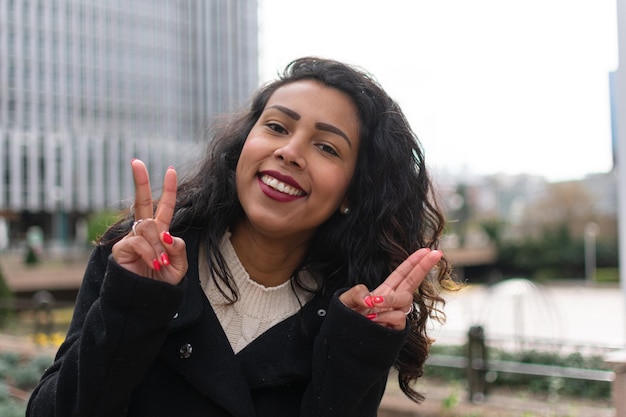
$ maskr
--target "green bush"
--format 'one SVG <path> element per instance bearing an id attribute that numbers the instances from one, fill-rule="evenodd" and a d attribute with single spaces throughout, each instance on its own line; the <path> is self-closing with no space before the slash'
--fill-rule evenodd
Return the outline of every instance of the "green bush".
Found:
<path id="1" fill-rule="evenodd" d="M 5 403 L 0 403 L 0 415 L 3 417 L 21 417 L 25 416 L 26 412 L 26 405 L 17 402 L 12 400 L 12 401 Z"/>
<path id="2" fill-rule="evenodd" d="M 0 355 L 0 362 L 6 363 L 8 366 L 13 367 L 18 366 L 21 360 L 21 356 L 19 353 L 13 352 L 5 352 L 1 354 Z"/>
<path id="3" fill-rule="evenodd" d="M 14 368 L 8 376 L 13 382 L 13 385 L 18 388 L 23 390 L 27 390 L 33 388 L 37 383 L 41 377 L 41 373 L 38 368 L 29 363 L 25 365 Z"/>
<path id="4" fill-rule="evenodd" d="M 20 389 L 27 391 L 33 389 L 36 385 L 45 369 L 51 365 L 53 360 L 51 357 L 45 356 L 40 356 L 24 361 L 19 361 L 12 366 L 7 375 L 7 380 L 12 381 L 14 386 Z"/>
<path id="5" fill-rule="evenodd" d="M 596 271 L 596 282 L 603 283 L 619 283 L 619 268 L 598 268 Z"/>
<path id="6" fill-rule="evenodd" d="M 611 395 L 611 386 L 610 382 L 581 380 L 570 378 L 548 377 L 499 372 L 491 385 L 495 387 L 524 388 L 532 392 L 549 396 L 556 396 L 560 395 L 579 398 L 608 399 Z M 577 352 L 569 354 L 560 354 L 556 352 L 546 352 L 533 350 L 527 351 L 511 352 L 493 348 L 488 348 L 488 359 L 533 364 L 537 364 L 595 370 L 609 370 L 601 356 L 592 356 L 586 357 Z M 466 379 L 466 369 L 461 369 L 427 365 L 425 369 L 425 376 L 446 381 L 457 381 Z M 431 351 L 433 355 L 437 354 L 457 356 L 466 356 L 466 346 L 442 346 L 434 345 Z"/>
<path id="7" fill-rule="evenodd" d="M 11 398 L 8 384 L 4 382 L 0 381 L 0 404 L 8 402 L 12 399 Z"/>
<path id="8" fill-rule="evenodd" d="M 14 300 L 14 296 L 7 283 L 6 282 L 3 273 L 2 266 L 0 263 L 0 327 L 4 327 L 6 324 L 8 319 L 12 316 L 13 312 L 12 306 Z"/>
<path id="9" fill-rule="evenodd" d="M 24 257 L 24 261 L 25 265 L 29 266 L 33 266 L 39 264 L 40 260 L 35 250 L 32 246 L 28 245 L 27 248 L 26 253 Z"/>
<path id="10" fill-rule="evenodd" d="M 88 234 L 87 239 L 89 244 L 97 241 L 103 234 L 107 229 L 121 218 L 121 213 L 118 211 L 102 211 L 94 213 L 88 217 L 88 225 L 87 223 Z"/>
<path id="11" fill-rule="evenodd" d="M 26 404 L 11 397 L 9 387 L 11 386 L 27 392 L 32 391 L 38 382 L 45 369 L 51 365 L 53 358 L 49 356 L 44 355 L 25 360 L 20 355 L 16 353 L 9 352 L 0 354 L 0 416 L 5 417 L 24 417 L 26 410 Z"/>

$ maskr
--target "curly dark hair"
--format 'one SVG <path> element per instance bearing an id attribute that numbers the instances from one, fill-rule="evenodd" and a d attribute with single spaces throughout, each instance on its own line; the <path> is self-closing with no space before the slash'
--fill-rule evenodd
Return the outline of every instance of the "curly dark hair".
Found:
<path id="1" fill-rule="evenodd" d="M 346 216 L 336 212 L 319 227 L 310 243 L 308 253 L 301 266 L 317 277 L 322 277 L 319 290 L 326 291 L 363 284 L 372 290 L 381 284 L 397 266 L 416 250 L 423 247 L 437 248 L 444 228 L 444 217 L 437 203 L 431 181 L 428 174 L 421 145 L 397 103 L 389 97 L 373 77 L 363 70 L 337 61 L 306 56 L 290 62 L 278 79 L 260 88 L 252 99 L 248 109 L 214 125 L 204 159 L 191 174 L 181 181 L 177 193 L 177 206 L 171 226 L 172 232 L 179 232 L 189 227 L 201 229 L 206 240 L 211 273 L 223 295 L 234 302 L 237 298 L 237 291 L 230 278 L 230 273 L 219 250 L 219 243 L 225 232 L 239 221 L 244 214 L 236 194 L 235 171 L 245 141 L 273 93 L 284 85 L 302 80 L 314 80 L 348 95 L 358 108 L 360 144 L 356 168 L 346 196 L 350 204 L 350 214 Z M 415 402 L 421 402 L 425 397 L 413 388 L 414 382 L 423 375 L 423 369 L 432 341 L 427 334 L 426 325 L 429 318 L 445 319 L 441 307 L 446 303 L 440 295 L 441 288 L 453 288 L 454 284 L 447 261 L 444 257 L 414 295 L 415 312 L 409 316 L 409 334 L 394 365 L 402 391 Z"/>

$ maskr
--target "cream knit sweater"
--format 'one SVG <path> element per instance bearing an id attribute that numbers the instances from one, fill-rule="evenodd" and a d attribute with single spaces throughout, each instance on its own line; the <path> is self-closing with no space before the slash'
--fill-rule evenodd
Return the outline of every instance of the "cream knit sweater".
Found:
<path id="1" fill-rule="evenodd" d="M 294 285 L 292 289 L 291 280 L 275 287 L 266 287 L 252 280 L 240 261 L 230 241 L 229 231 L 221 241 L 220 250 L 224 257 L 239 292 L 239 299 L 233 304 L 229 303 L 219 291 L 213 279 L 210 278 L 205 250 L 201 249 L 199 259 L 199 270 L 201 285 L 222 326 L 234 352 L 238 352 L 271 327 L 300 310 L 301 306 L 312 298 L 312 294 Z M 309 286 L 313 283 L 312 277 L 301 271 L 300 276 Z"/>

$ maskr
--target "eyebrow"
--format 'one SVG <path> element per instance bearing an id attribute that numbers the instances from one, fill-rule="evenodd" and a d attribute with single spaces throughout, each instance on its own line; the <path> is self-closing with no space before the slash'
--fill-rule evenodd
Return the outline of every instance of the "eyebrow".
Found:
<path id="1" fill-rule="evenodd" d="M 351 141 L 345 133 L 340 129 L 334 126 L 327 123 L 321 122 L 316 122 L 315 127 L 316 129 L 333 133 L 343 138 L 348 144 L 351 149 L 352 146 Z M 267 108 L 269 109 L 273 108 L 282 112 L 291 118 L 297 121 L 301 119 L 301 115 L 294 111 L 286 107 L 279 105 L 274 105 Z"/>
<path id="2" fill-rule="evenodd" d="M 325 131 L 336 134 L 345 139 L 351 149 L 351 142 L 348 137 L 343 131 L 336 127 L 332 125 L 326 123 L 320 122 L 315 123 L 315 127 L 319 130 Z"/>

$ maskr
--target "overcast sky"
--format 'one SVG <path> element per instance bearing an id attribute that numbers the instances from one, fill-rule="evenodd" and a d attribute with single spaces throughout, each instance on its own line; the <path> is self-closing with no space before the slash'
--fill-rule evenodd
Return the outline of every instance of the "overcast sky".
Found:
<path id="1" fill-rule="evenodd" d="M 608 172 L 612 164 L 608 74 L 617 68 L 617 33 L 614 0 L 313 0 L 259 0 L 261 82 L 273 79 L 277 71 L 294 58 L 306 55 L 334 58 L 363 67 L 375 76 L 392 97 L 398 101 L 425 148 L 428 162 L 437 175 L 520 173 L 541 175 L 551 180 L 578 179 L 589 173 Z"/>

